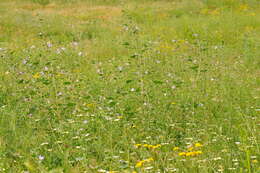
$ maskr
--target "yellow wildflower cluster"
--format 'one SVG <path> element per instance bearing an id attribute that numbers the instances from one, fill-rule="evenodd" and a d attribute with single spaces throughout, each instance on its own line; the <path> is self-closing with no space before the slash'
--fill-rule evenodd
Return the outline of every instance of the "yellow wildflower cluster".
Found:
<path id="1" fill-rule="evenodd" d="M 203 153 L 202 152 L 201 150 L 195 151 L 194 150 L 194 149 L 199 148 L 203 146 L 201 143 L 196 143 L 192 146 L 189 146 L 187 150 L 189 151 L 185 152 L 181 152 L 177 154 L 180 156 L 197 156 Z M 176 151 L 180 149 L 179 147 L 175 147 L 174 146 L 173 151 Z"/>
<path id="2" fill-rule="evenodd" d="M 203 153 L 201 152 L 203 151 L 192 151 L 188 152 L 181 152 L 177 155 L 182 156 L 197 156 Z"/>
<path id="3" fill-rule="evenodd" d="M 85 103 L 84 105 L 87 107 L 92 108 L 90 107 L 95 107 L 95 104 L 93 103 Z"/>
<path id="4" fill-rule="evenodd" d="M 150 162 L 154 160 L 153 158 L 147 158 L 149 159 L 142 160 L 138 162 L 137 162 L 135 167 L 140 168 L 138 167 L 142 167 L 144 163 L 146 163 Z"/>
<path id="5" fill-rule="evenodd" d="M 195 143 L 195 145 L 194 145 L 196 148 L 204 146 L 200 143 Z"/>
<path id="6" fill-rule="evenodd" d="M 135 144 L 136 149 L 137 148 L 142 147 L 150 149 L 155 149 L 161 147 L 161 144 L 154 145 L 146 144 Z"/>
<path id="7" fill-rule="evenodd" d="M 174 146 L 173 151 L 176 151 L 180 149 L 179 147 L 175 147 Z"/>
<path id="8" fill-rule="evenodd" d="M 39 73 L 35 73 L 33 76 L 34 79 L 36 79 L 40 78 L 40 74 Z"/>

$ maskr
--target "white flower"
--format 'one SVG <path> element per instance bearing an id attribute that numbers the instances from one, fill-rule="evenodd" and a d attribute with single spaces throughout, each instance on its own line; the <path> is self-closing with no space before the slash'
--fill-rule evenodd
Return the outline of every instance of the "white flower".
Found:
<path id="1" fill-rule="evenodd" d="M 123 69 L 122 65 L 121 67 L 120 65 L 118 68 L 119 71 L 122 71 Z"/>
<path id="2" fill-rule="evenodd" d="M 78 42 L 74 42 L 72 43 L 74 46 L 78 46 Z"/>
<path id="3" fill-rule="evenodd" d="M 60 48 L 59 50 L 58 48 L 56 51 L 57 54 L 60 54 L 61 52 Z"/>
<path id="4" fill-rule="evenodd" d="M 52 46 L 51 42 L 49 41 L 46 43 L 48 48 L 51 48 Z"/>
<path id="5" fill-rule="evenodd" d="M 38 158 L 40 161 L 44 160 L 45 157 L 41 155 L 39 155 Z"/>
<path id="6" fill-rule="evenodd" d="M 198 37 L 198 34 L 194 33 L 193 35 L 194 37 Z"/>
<path id="7" fill-rule="evenodd" d="M 44 69 L 46 71 L 48 71 L 48 67 L 45 66 Z"/>

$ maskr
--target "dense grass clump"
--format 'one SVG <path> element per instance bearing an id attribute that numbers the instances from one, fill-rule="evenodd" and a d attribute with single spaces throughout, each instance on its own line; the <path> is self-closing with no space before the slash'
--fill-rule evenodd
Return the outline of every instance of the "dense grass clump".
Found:
<path id="1" fill-rule="evenodd" d="M 259 162 L 260 76 L 260 5 L 258 0 L 183 0 L 169 1 L 149 0 L 144 1 L 130 0 L 76 0 L 72 1 L 60 0 L 1 0 L 0 5 L 0 172 L 46 173 L 121 172 L 129 173 L 156 172 L 185 172 L 189 173 L 228 172 L 255 173 L 260 171 Z"/>

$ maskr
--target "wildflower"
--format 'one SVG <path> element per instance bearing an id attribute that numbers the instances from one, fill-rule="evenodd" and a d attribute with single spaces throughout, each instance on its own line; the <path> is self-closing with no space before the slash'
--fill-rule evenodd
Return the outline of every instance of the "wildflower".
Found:
<path id="1" fill-rule="evenodd" d="M 134 92 L 135 90 L 135 88 L 131 88 L 131 92 Z"/>
<path id="2" fill-rule="evenodd" d="M 186 152 L 181 152 L 177 155 L 181 156 L 185 156 L 186 154 Z"/>
<path id="3" fill-rule="evenodd" d="M 136 146 L 137 148 L 142 146 L 142 147 L 150 149 L 155 149 L 161 147 L 161 144 L 154 145 L 146 144 L 141 145 L 143 144 L 135 144 L 135 148 Z"/>
<path id="4" fill-rule="evenodd" d="M 239 145 L 241 143 L 239 142 L 235 142 L 236 145 Z"/>
<path id="5" fill-rule="evenodd" d="M 45 157 L 41 155 L 39 155 L 38 158 L 40 161 L 44 160 Z"/>
<path id="6" fill-rule="evenodd" d="M 201 147 L 204 146 L 200 143 L 195 143 L 195 147 Z"/>
<path id="7" fill-rule="evenodd" d="M 138 168 L 143 166 L 143 164 L 147 162 L 147 163 L 150 162 L 154 160 L 153 158 L 147 158 L 149 159 L 142 160 L 138 162 L 137 162 L 135 167 L 137 167 Z"/>
<path id="8" fill-rule="evenodd" d="M 40 78 L 40 74 L 39 73 L 35 73 L 33 76 L 34 79 L 36 79 Z"/>
<path id="9" fill-rule="evenodd" d="M 77 42 L 72 42 L 73 47 L 74 46 L 78 46 L 79 43 Z"/>
<path id="10" fill-rule="evenodd" d="M 174 85 L 170 88 L 175 89 L 176 89 L 176 86 Z"/>
<path id="11" fill-rule="evenodd" d="M 95 104 L 93 103 L 87 103 L 89 104 L 85 104 L 85 106 L 90 108 L 95 106 Z"/>
<path id="12" fill-rule="evenodd" d="M 147 144 L 143 144 L 143 147 L 148 147 L 150 145 Z"/>
<path id="13" fill-rule="evenodd" d="M 175 102 L 171 102 L 172 105 L 175 105 L 177 103 Z"/>
<path id="14" fill-rule="evenodd" d="M 154 149 L 161 147 L 161 144 L 156 144 L 158 145 L 155 145 L 151 148 Z"/>
<path id="15" fill-rule="evenodd" d="M 138 163 L 134 166 L 136 167 L 139 168 L 137 167 L 142 167 L 144 162 L 145 161 L 141 161 L 137 162 Z"/>
<path id="16" fill-rule="evenodd" d="M 46 43 L 48 48 L 51 48 L 52 46 L 51 42 L 47 41 L 49 42 Z"/>
<path id="17" fill-rule="evenodd" d="M 215 161 L 220 160 L 223 158 L 219 157 L 217 157 L 212 159 Z"/>
<path id="18" fill-rule="evenodd" d="M 58 48 L 56 51 L 57 54 L 60 54 L 61 52 L 60 48 L 59 50 Z"/>
<path id="19" fill-rule="evenodd" d="M 258 160 L 254 159 L 253 161 L 252 159 L 252 163 L 258 163 Z"/>
<path id="20" fill-rule="evenodd" d="M 181 152 L 177 155 L 182 156 L 188 156 L 186 157 L 193 156 L 197 156 L 203 153 L 201 152 L 203 151 L 192 151 L 190 152 Z"/>
<path id="21" fill-rule="evenodd" d="M 188 147 L 188 151 L 192 151 L 194 148 L 195 147 Z"/>
<path id="22" fill-rule="evenodd" d="M 49 70 L 47 66 L 45 66 L 44 69 L 44 71 L 48 71 Z"/>
<path id="23" fill-rule="evenodd" d="M 173 151 L 175 151 L 179 150 L 179 147 L 175 147 L 174 146 Z"/>
<path id="24" fill-rule="evenodd" d="M 120 65 L 118 68 L 119 71 L 122 71 L 123 69 L 122 65 L 121 67 Z"/>

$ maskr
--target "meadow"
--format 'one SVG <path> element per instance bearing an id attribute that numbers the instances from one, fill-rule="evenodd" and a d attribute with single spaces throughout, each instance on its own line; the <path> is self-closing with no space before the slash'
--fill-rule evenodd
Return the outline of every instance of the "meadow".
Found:
<path id="1" fill-rule="evenodd" d="M 158 173 L 176 172 L 181 173 L 255 173 L 260 172 L 260 56 L 260 1 L 256 0 L 0 0 L 0 172 L 7 173 Z"/>

